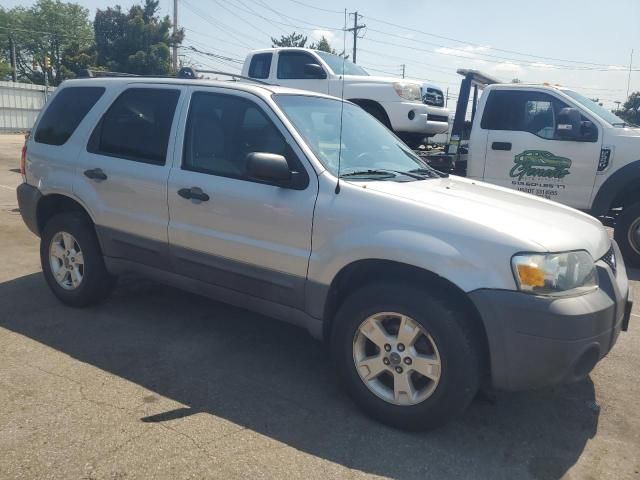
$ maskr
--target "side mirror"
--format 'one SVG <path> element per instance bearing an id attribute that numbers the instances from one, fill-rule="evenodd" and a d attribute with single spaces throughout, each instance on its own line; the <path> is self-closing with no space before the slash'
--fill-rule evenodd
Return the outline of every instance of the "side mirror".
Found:
<path id="1" fill-rule="evenodd" d="M 572 140 L 577 140 L 582 136 L 581 131 L 581 115 L 579 110 L 575 108 L 563 108 L 559 113 L 557 117 L 556 132 L 557 137 Z"/>
<path id="2" fill-rule="evenodd" d="M 305 78 L 310 79 L 326 79 L 327 75 L 322 66 L 318 64 L 313 63 L 311 64 L 304 64 L 304 72 Z"/>
<path id="3" fill-rule="evenodd" d="M 252 152 L 247 155 L 247 175 L 252 179 L 275 184 L 279 186 L 288 186 L 291 181 L 292 175 L 287 162 L 284 156 L 270 153 L 256 152 Z"/>

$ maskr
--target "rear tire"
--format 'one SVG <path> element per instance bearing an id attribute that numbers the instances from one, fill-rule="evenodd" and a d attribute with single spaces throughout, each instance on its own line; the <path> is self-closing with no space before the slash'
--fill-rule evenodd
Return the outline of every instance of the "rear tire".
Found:
<path id="1" fill-rule="evenodd" d="M 114 285 L 114 277 L 107 272 L 101 250 L 93 226 L 85 216 L 78 212 L 68 212 L 56 215 L 47 222 L 42 232 L 40 248 L 41 263 L 44 276 L 51 290 L 60 301 L 67 305 L 75 307 L 82 307 L 98 303 L 106 298 L 110 293 Z"/>
<path id="2" fill-rule="evenodd" d="M 626 263 L 640 268 L 640 202 L 624 207 L 621 213 L 616 220 L 614 231 L 614 237 L 619 246 Z"/>
<path id="3" fill-rule="evenodd" d="M 350 295 L 339 308 L 335 318 L 331 341 L 332 357 L 341 381 L 352 398 L 367 414 L 379 421 L 396 428 L 415 431 L 433 429 L 446 423 L 461 414 L 473 399 L 479 387 L 480 369 L 479 349 L 476 340 L 461 314 L 446 301 L 416 287 L 387 283 L 363 286 Z M 363 330 L 372 318 L 383 327 L 383 333 L 390 334 L 391 340 L 386 344 L 388 337 L 384 336 L 381 347 L 369 340 L 375 329 Z M 402 338 L 412 337 L 417 326 L 419 331 L 413 344 L 401 345 Z M 394 340 L 394 314 L 399 315 L 398 325 L 406 325 L 397 329 Z M 430 359 L 431 365 L 439 364 L 436 370 L 425 369 L 425 359 Z M 369 350 L 362 354 L 363 337 Z M 369 361 L 372 366 L 363 367 Z M 376 363 L 379 358 L 384 364 Z M 377 368 L 381 373 L 375 374 Z"/>

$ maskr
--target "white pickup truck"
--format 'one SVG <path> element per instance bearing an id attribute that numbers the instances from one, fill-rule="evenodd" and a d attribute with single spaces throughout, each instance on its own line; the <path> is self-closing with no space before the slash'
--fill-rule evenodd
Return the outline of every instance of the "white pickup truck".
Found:
<path id="1" fill-rule="evenodd" d="M 514 189 L 555 201 L 589 213 L 615 227 L 615 238 L 628 262 L 640 266 L 640 128 L 629 125 L 608 110 L 576 92 L 566 88 L 548 85 L 504 84 L 491 84 L 486 86 L 474 110 L 466 166 L 467 177 Z M 454 153 L 456 148 L 454 123 L 449 153 Z M 466 172 L 457 165 L 456 173 Z M 478 72 L 459 71 L 471 75 Z M 464 110 L 460 116 L 464 120 Z"/>
<path id="2" fill-rule="evenodd" d="M 405 141 L 410 147 L 415 148 L 424 143 L 424 139 L 448 131 L 449 112 L 444 106 L 444 95 L 439 87 L 418 81 L 389 77 L 372 76 L 363 68 L 341 57 L 323 51 L 301 48 L 272 48 L 249 52 L 241 71 L 243 76 L 259 80 L 271 84 L 317 92 L 344 98 L 353 102 L 375 117 Z M 344 83 L 341 73 L 344 67 Z"/>

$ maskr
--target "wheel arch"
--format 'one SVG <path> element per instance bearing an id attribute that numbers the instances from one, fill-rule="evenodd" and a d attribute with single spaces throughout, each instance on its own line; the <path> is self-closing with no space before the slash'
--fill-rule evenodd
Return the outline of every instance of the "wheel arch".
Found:
<path id="1" fill-rule="evenodd" d="M 348 100 L 357 105 L 363 109 L 382 122 L 388 129 L 392 129 L 391 122 L 389 116 L 383 106 L 378 102 L 374 100 L 368 99 L 353 98 Z"/>
<path id="2" fill-rule="evenodd" d="M 92 216 L 87 208 L 79 200 L 67 195 L 59 193 L 51 193 L 43 196 L 39 201 L 36 210 L 37 225 L 39 232 L 42 232 L 47 222 L 56 214 L 67 212 L 78 212 L 82 214 L 95 226 L 95 223 Z"/>
<path id="3" fill-rule="evenodd" d="M 323 339 L 328 340 L 331 336 L 335 314 L 342 303 L 350 293 L 363 286 L 380 280 L 397 282 L 412 285 L 420 285 L 434 292 L 440 297 L 445 297 L 462 315 L 475 337 L 479 339 L 481 354 L 483 362 L 482 371 L 488 374 L 490 365 L 489 361 L 488 338 L 481 316 L 473 303 L 466 293 L 456 285 L 443 277 L 423 268 L 395 261 L 375 259 L 368 259 L 355 261 L 345 266 L 337 273 L 327 291 L 323 311 Z"/>
<path id="4" fill-rule="evenodd" d="M 623 207 L 632 203 L 640 202 L 640 164 L 640 160 L 636 160 L 615 171 L 612 175 L 608 177 L 600 187 L 593 200 L 591 211 L 593 215 L 598 217 L 607 215 L 612 208 Z"/>

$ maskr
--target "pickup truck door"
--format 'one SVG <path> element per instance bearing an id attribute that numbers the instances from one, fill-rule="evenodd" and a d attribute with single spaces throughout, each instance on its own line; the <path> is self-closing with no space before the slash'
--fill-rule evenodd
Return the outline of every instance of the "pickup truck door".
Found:
<path id="1" fill-rule="evenodd" d="M 492 90 L 486 102 L 480 128 L 487 131 L 485 166 L 483 179 L 487 182 L 515 189 L 556 201 L 580 209 L 588 209 L 596 176 L 602 141 L 602 132 L 594 121 L 590 127 L 596 134 L 576 140 L 568 140 L 557 135 L 558 113 L 569 106 L 563 100 L 546 92 L 538 90 Z M 592 120 L 582 115 L 582 123 Z"/>
<path id="2" fill-rule="evenodd" d="M 171 256 L 177 273 L 232 291 L 302 310 L 311 242 L 313 211 L 319 186 L 315 172 L 289 133 L 266 103 L 254 94 L 221 88 L 193 87 L 188 108 L 183 112 L 174 160 L 168 184 L 169 225 L 168 232 Z M 294 187 L 283 187 L 248 178 L 245 159 L 250 152 L 262 152 L 283 155 L 302 181 Z"/>
<path id="3" fill-rule="evenodd" d="M 326 70 L 314 56 L 304 51 L 280 51 L 277 56 L 277 63 L 274 74 L 276 79 L 272 82 L 282 86 L 317 92 L 326 94 L 329 93 L 329 79 Z M 315 67 L 309 67 L 309 65 L 315 65 Z"/>

